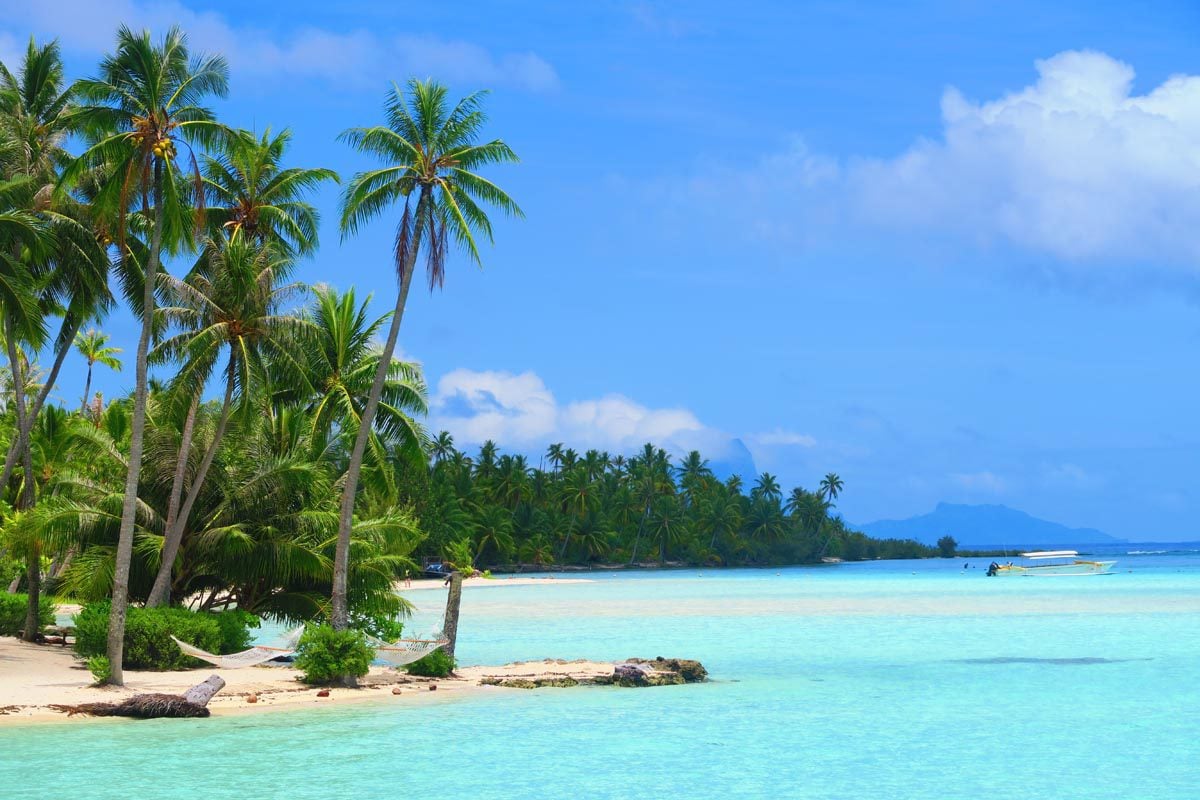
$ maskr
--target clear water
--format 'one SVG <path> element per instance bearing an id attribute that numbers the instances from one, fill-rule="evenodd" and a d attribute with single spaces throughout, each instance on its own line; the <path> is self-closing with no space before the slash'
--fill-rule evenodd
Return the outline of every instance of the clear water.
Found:
<path id="1" fill-rule="evenodd" d="M 78 798 L 179 797 L 394 798 L 400 796 L 651 798 L 676 797 L 905 798 L 1196 798 L 1200 791 L 1200 556 L 1186 553 L 1121 556 L 1120 573 L 1102 577 L 989 579 L 958 561 L 891 562 L 776 571 L 678 572 L 596 576 L 594 583 L 470 589 L 465 593 L 458 655 L 469 664 L 549 657 L 610 659 L 662 655 L 700 658 L 713 674 L 709 684 L 644 690 L 588 688 L 526 692 L 491 690 L 469 697 L 440 696 L 225 719 L 46 725 L 0 729 L 0 796 L 13 800 L 54 796 Z M 431 624 L 443 601 L 442 591 L 412 592 L 420 610 L 414 627 Z"/>

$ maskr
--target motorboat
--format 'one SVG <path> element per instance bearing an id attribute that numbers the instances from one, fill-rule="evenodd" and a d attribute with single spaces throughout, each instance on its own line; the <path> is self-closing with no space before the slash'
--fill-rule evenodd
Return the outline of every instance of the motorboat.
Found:
<path id="1" fill-rule="evenodd" d="M 1001 564 L 994 561 L 990 564 L 986 574 L 990 576 L 1043 576 L 1041 577 L 1096 575 L 1109 573 L 1116 561 L 1102 561 L 1080 558 L 1078 552 L 1073 550 L 1058 550 L 1054 551 L 1036 551 L 1021 553 L 1020 557 L 1031 563 L 1015 564 L 1011 562 Z"/>

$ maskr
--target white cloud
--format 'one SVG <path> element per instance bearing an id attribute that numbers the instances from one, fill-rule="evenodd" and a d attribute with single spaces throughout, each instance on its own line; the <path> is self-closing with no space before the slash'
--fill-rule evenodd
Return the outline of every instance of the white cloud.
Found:
<path id="1" fill-rule="evenodd" d="M 987 240 L 998 238 L 1069 260 L 1155 256 L 1194 262 L 1200 251 L 1200 205 L 1194 197 L 1200 184 L 1200 77 L 1176 75 L 1144 95 L 1132 94 L 1133 68 L 1100 52 L 1065 52 L 1036 63 L 1039 78 L 1035 84 L 991 102 L 972 103 L 951 87 L 942 99 L 943 132 L 940 141 L 918 142 L 896 159 L 861 163 L 853 167 L 849 186 L 866 217 L 889 224 L 947 228 Z"/>
<path id="2" fill-rule="evenodd" d="M 874 230 L 891 238 L 949 236 L 974 246 L 1009 245 L 1051 256 L 1070 267 L 1149 261 L 1166 268 L 1194 270 L 1200 262 L 1200 76 L 1175 75 L 1142 95 L 1133 91 L 1134 68 L 1102 53 L 1070 51 L 1036 62 L 1037 80 L 1024 88 L 995 99 L 974 103 L 953 87 L 942 95 L 942 126 L 936 138 L 914 141 L 893 159 L 835 158 L 811 151 L 800 139 L 750 165 L 706 164 L 689 181 L 662 181 L 648 187 L 653 202 L 673 208 L 683 218 L 711 213 L 735 214 L 737 224 L 720 226 L 792 247 L 823 237 L 844 241 Z"/>
<path id="3" fill-rule="evenodd" d="M 746 437 L 749 443 L 753 445 L 769 447 L 774 446 L 791 446 L 811 448 L 816 446 L 816 439 L 810 435 L 799 433 L 781 428 L 777 428 L 768 432 L 753 434 Z"/>
<path id="4" fill-rule="evenodd" d="M 989 470 L 973 473 L 954 473 L 950 477 L 953 482 L 964 489 L 971 491 L 975 491 L 993 494 L 1003 494 L 1008 488 L 1007 481 Z"/>
<path id="5" fill-rule="evenodd" d="M 596 399 L 560 404 L 538 375 L 532 372 L 519 373 L 458 369 L 440 379 L 432 402 L 431 425 L 450 431 L 460 442 L 477 444 L 488 439 L 513 447 L 540 446 L 552 441 L 562 441 L 576 448 L 601 448 L 619 451 L 632 449 L 648 441 L 676 452 L 699 448 L 706 453 L 722 448 L 730 437 L 701 423 L 693 413 L 682 408 L 652 409 L 615 393 Z"/>
<path id="6" fill-rule="evenodd" d="M 282 78 L 318 78 L 338 81 L 340 85 L 380 88 L 384 80 L 434 76 L 450 82 L 466 82 L 542 91 L 556 88 L 559 80 L 553 66 L 532 52 L 493 53 L 473 43 L 407 34 L 387 37 L 370 30 L 336 32 L 310 27 L 299 28 L 283 35 L 246 26 L 234 26 L 222 15 L 209 11 L 196 11 L 177 2 L 148 3 L 131 0 L 97 3 L 92 0 L 61 0 L 55 3 L 0 3 L 6 13 L 9 31 L 27 26 L 42 35 L 59 37 L 65 47 L 96 54 L 111 49 L 116 26 L 122 22 L 136 28 L 147 27 L 159 34 L 175 23 L 186 31 L 195 50 L 224 53 L 236 75 Z"/>

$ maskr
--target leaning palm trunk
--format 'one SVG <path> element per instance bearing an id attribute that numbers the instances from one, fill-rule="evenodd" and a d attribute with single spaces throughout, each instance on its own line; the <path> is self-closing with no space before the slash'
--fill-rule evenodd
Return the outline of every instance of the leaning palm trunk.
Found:
<path id="1" fill-rule="evenodd" d="M 331 623 L 336 630 L 345 630 L 349 624 L 348 581 L 350 540 L 356 492 L 364 456 L 376 413 L 391 364 L 413 276 L 419 240 L 419 224 L 417 233 L 405 256 L 396 303 L 389 330 L 366 405 L 361 416 L 345 479 L 340 507 L 338 536 L 336 544 L 332 591 Z"/>
<path id="2" fill-rule="evenodd" d="M 24 417 L 24 422 L 18 421 L 17 435 L 9 449 L 0 478 L 0 486 L 5 486 L 10 479 L 23 450 L 27 450 L 33 426 L 48 396 L 54 385 L 75 336 L 82 324 L 82 315 L 74 314 L 63 322 L 64 329 L 60 333 L 60 344 L 50 371 L 27 413 Z"/>
<path id="3" fill-rule="evenodd" d="M 169 604 L 170 570 L 167 575 L 164 588 L 162 576 L 164 564 L 173 564 L 174 553 L 170 561 L 165 561 L 169 538 L 174 528 L 182 498 L 188 458 L 191 448 L 195 422 L 199 404 L 199 392 L 192 398 L 184 422 L 168 506 L 164 529 L 166 536 L 160 562 L 159 572 L 147 601 L 147 607 L 153 607 Z"/>
<path id="4" fill-rule="evenodd" d="M 152 328 L 155 301 L 154 290 L 163 237 L 162 180 L 162 161 L 155 161 L 153 193 L 155 211 L 151 246 L 144 277 L 142 324 L 136 355 L 135 389 L 128 468 L 113 578 L 113 590 L 107 642 L 107 654 L 111 668 L 109 683 L 123 686 L 123 641 L 128 600 L 128 586 L 131 564 L 138 488 L 142 456 L 148 388 L 147 375 L 147 357 Z"/>
<path id="5" fill-rule="evenodd" d="M 19 429 L 25 429 L 29 411 L 26 407 L 24 389 L 27 376 L 16 343 L 15 335 L 11 323 L 6 319 L 5 329 L 7 353 L 11 366 L 16 423 Z M 35 641 L 38 630 L 37 606 L 40 593 L 40 553 L 32 545 L 26 555 L 26 572 L 28 601 L 25 627 L 23 637 L 26 641 Z M 23 478 L 16 504 L 18 509 L 25 510 L 34 504 L 32 453 L 27 446 L 23 450 Z"/>
<path id="6" fill-rule="evenodd" d="M 648 501 L 640 522 L 633 547 L 629 564 L 635 563 L 637 558 L 637 553 L 644 527 L 650 511 L 650 505 Z"/>
<path id="7" fill-rule="evenodd" d="M 90 396 L 90 388 L 93 372 L 93 363 L 89 362 L 85 384 L 85 388 L 82 397 L 80 412 L 82 416 L 87 413 L 88 404 Z"/>
<path id="8" fill-rule="evenodd" d="M 220 417 L 211 442 L 200 464 L 184 502 L 172 524 L 168 526 L 156 579 L 146 603 L 148 608 L 169 604 L 173 567 L 192 508 L 197 499 L 224 435 L 232 407 L 235 379 L 234 361 L 231 355 L 227 373 L 227 383 Z M 184 458 L 184 451 L 181 447 L 180 458 Z M 189 422 L 194 422 L 189 411 Z M 190 431 L 185 432 L 190 440 Z"/>

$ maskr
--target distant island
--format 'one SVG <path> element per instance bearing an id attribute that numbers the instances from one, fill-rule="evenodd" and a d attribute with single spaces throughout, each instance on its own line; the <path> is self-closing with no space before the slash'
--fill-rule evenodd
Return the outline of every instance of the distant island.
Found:
<path id="1" fill-rule="evenodd" d="M 1043 547 L 1050 546 L 1119 543 L 1123 541 L 1098 530 L 1090 528 L 1071 528 L 1061 524 L 1037 518 L 1026 513 L 1003 505 L 968 505 L 942 502 L 938 504 L 933 512 L 901 520 L 883 520 L 854 526 L 871 537 L 889 539 L 912 539 L 931 546 L 944 536 L 953 537 L 959 546 L 1001 548 Z"/>

